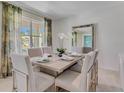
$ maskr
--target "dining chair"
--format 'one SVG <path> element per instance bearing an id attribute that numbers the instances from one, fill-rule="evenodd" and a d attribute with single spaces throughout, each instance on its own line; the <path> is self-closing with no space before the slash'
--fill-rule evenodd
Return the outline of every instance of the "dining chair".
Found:
<path id="1" fill-rule="evenodd" d="M 70 68 L 70 70 L 75 71 L 81 73 L 81 70 L 83 65 L 83 61 L 81 61 L 79 60 L 75 65 Z M 95 63 L 97 61 L 98 49 L 95 49 L 94 52 L 95 52 L 94 61 Z"/>
<path id="2" fill-rule="evenodd" d="M 97 49 L 93 50 L 95 51 L 95 55 L 94 62 L 96 61 L 99 53 L 99 50 Z"/>
<path id="3" fill-rule="evenodd" d="M 44 46 L 42 47 L 43 53 L 44 54 L 52 54 L 53 52 L 52 51 L 52 47 L 48 46 Z"/>
<path id="4" fill-rule="evenodd" d="M 83 53 L 88 53 L 93 50 L 92 48 L 88 47 L 83 47 Z"/>
<path id="5" fill-rule="evenodd" d="M 17 91 L 22 92 L 28 92 L 45 91 L 54 84 L 55 79 L 53 79 L 55 78 L 51 76 L 41 72 L 34 72 L 32 66 L 31 62 L 30 61 L 29 56 L 22 55 L 16 54 L 11 54 L 11 58 L 12 62 L 13 70 L 14 81 L 16 81 L 16 86 L 12 86 L 15 88 L 16 88 Z M 15 82 L 14 83 L 15 85 Z"/>
<path id="6" fill-rule="evenodd" d="M 94 64 L 95 68 L 94 66 L 95 70 L 96 78 L 95 84 L 96 83 L 97 86 L 98 84 L 98 61 L 97 57 L 98 59 L 99 50 L 97 49 L 95 49 L 95 53 Z"/>
<path id="7" fill-rule="evenodd" d="M 71 67 L 70 66 L 70 70 L 75 71 L 81 73 L 81 70 L 83 65 L 83 61 L 81 60 L 79 60 L 76 64 Z"/>
<path id="8" fill-rule="evenodd" d="M 33 58 L 31 57 L 36 57 L 43 56 L 43 52 L 41 48 L 30 48 L 29 47 L 28 52 L 29 57 Z M 37 65 L 33 65 L 33 69 L 36 71 L 41 71 L 41 68 Z"/>
<path id="9" fill-rule="evenodd" d="M 70 68 L 70 69 L 74 71 L 81 72 L 81 67 L 82 69 L 83 62 L 79 60 L 75 65 Z M 82 54 L 83 52 L 83 48 L 81 47 L 72 47 L 72 52 L 74 52 Z"/>
<path id="10" fill-rule="evenodd" d="M 83 47 L 72 47 L 71 51 L 74 52 L 79 53 L 83 53 Z"/>
<path id="11" fill-rule="evenodd" d="M 98 66 L 97 68 L 98 64 L 97 61 L 98 63 L 97 59 L 98 53 L 98 49 L 96 49 L 93 51 L 94 53 L 91 57 L 91 59 L 88 66 L 89 66 L 88 70 L 89 69 L 87 76 L 87 90 L 92 91 L 96 91 L 96 85 L 98 85 Z M 90 51 L 89 53 L 91 53 Z"/>
<path id="12" fill-rule="evenodd" d="M 124 90 L 124 54 L 120 54 L 119 57 L 120 55 L 120 78 L 121 88 L 123 92 Z"/>
<path id="13" fill-rule="evenodd" d="M 31 57 L 35 57 L 44 55 L 43 54 L 43 52 L 41 48 L 31 48 L 29 49 L 28 50 L 28 55 Z"/>
<path id="14" fill-rule="evenodd" d="M 91 66 L 94 64 L 91 65 L 91 63 L 94 63 L 92 62 L 93 60 L 93 56 L 96 54 L 93 52 L 88 53 L 85 57 L 85 61 L 83 62 L 83 66 L 81 72 L 82 73 L 80 73 L 74 71 L 68 70 L 64 72 L 59 76 L 55 79 L 56 92 L 57 90 L 58 92 L 58 88 L 62 88 L 69 91 L 74 92 L 84 92 L 88 91 L 87 84 L 87 75 L 90 71 L 88 70 L 90 70 L 90 66 Z"/>

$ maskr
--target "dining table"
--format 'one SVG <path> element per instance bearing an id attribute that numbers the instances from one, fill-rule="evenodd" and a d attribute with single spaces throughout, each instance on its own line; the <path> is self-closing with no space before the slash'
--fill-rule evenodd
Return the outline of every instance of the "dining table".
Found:
<path id="1" fill-rule="evenodd" d="M 78 56 L 74 56 L 66 55 L 67 58 L 67 56 L 72 59 L 70 60 L 63 59 L 63 57 L 59 57 L 58 55 L 54 54 L 49 57 L 48 58 L 49 61 L 45 61 L 43 62 L 41 61 L 42 57 L 34 57 L 30 59 L 33 64 L 34 65 L 35 65 L 39 66 L 42 70 L 44 72 L 48 74 L 51 74 L 52 71 L 53 72 L 55 73 L 52 73 L 53 76 L 56 77 L 60 74 L 66 70 L 70 67 L 74 65 L 80 60 L 81 60 L 86 56 L 82 54 L 83 55 Z"/>
<path id="2" fill-rule="evenodd" d="M 84 62 L 83 61 L 84 57 L 85 59 L 85 54 L 83 54 L 79 56 L 71 56 L 72 60 L 66 60 L 62 58 L 64 57 L 59 57 L 58 55 L 55 54 L 51 55 L 49 58 L 48 56 L 49 61 L 43 62 L 41 62 L 41 59 L 44 57 L 34 57 L 30 59 L 33 65 L 40 67 L 40 71 L 41 71 L 45 73 L 49 74 L 55 77 L 55 78 L 57 77 L 66 70 L 67 70 L 80 61 Z M 95 61 L 97 62 L 95 62 L 90 70 L 91 70 L 90 82 L 89 86 L 89 90 L 92 91 L 96 91 L 96 87 L 98 84 L 98 60 Z M 68 56 L 70 57 L 70 55 L 65 55 Z"/>

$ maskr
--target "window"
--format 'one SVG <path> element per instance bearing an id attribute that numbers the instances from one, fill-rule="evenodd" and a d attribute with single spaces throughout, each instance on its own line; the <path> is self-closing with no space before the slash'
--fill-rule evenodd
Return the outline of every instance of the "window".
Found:
<path id="1" fill-rule="evenodd" d="M 23 53 L 27 52 L 27 49 L 30 48 L 36 47 L 40 47 L 47 44 L 46 40 L 47 36 L 47 31 L 45 31 L 44 20 L 44 19 L 41 21 L 36 20 L 25 17 L 22 18 L 21 34 L 21 41 L 22 51 Z"/>

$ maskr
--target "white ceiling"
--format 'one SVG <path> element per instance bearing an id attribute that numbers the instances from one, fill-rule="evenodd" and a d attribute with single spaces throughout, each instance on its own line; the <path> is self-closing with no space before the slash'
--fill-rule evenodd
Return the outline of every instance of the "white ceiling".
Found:
<path id="1" fill-rule="evenodd" d="M 118 5 L 124 3 L 124 2 L 106 1 L 20 1 L 22 2 L 18 2 L 18 4 L 21 4 L 27 8 L 33 9 L 34 10 L 38 12 L 43 15 L 53 19 L 57 19 L 61 18 L 68 17 L 83 13 L 92 12 L 98 10 L 103 9 L 107 7 Z"/>

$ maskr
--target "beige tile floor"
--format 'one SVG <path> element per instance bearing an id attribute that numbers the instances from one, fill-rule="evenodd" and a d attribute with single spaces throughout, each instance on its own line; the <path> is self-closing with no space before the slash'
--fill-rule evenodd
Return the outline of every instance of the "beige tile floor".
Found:
<path id="1" fill-rule="evenodd" d="M 120 81 L 119 72 L 112 71 L 103 69 L 99 69 L 98 75 L 99 79 L 98 77 L 98 83 L 99 83 L 97 87 L 97 91 L 100 92 L 121 92 L 120 86 L 120 82 L 119 79 Z"/>
<path id="2" fill-rule="evenodd" d="M 119 74 L 116 72 L 111 71 L 102 69 L 99 69 L 99 82 L 98 80 L 99 83 L 97 87 L 97 91 L 100 92 L 120 92 L 121 91 L 120 87 Z M 9 77 L 5 79 L 0 79 L 0 92 L 8 92 L 12 91 L 12 77 Z"/>

